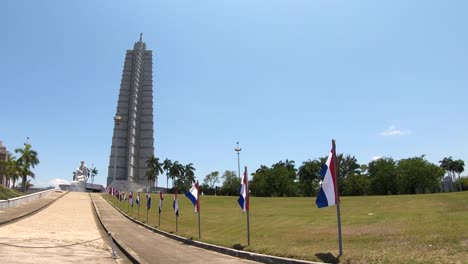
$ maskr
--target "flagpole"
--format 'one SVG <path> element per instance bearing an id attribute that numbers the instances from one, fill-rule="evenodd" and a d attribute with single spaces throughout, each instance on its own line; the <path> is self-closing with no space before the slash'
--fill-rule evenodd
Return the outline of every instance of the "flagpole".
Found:
<path id="1" fill-rule="evenodd" d="M 250 212 L 249 204 L 250 196 L 248 179 L 247 166 L 245 166 L 246 184 L 246 197 L 247 201 L 246 202 L 248 208 L 246 208 L 247 214 L 246 213 L 247 221 L 247 245 L 250 246 L 250 223 L 249 210 Z"/>
<path id="2" fill-rule="evenodd" d="M 177 212 L 175 212 L 176 224 L 176 234 L 178 231 L 178 202 L 177 193 L 178 191 L 176 186 L 175 189 L 175 193 L 174 195 L 175 199 L 174 204 L 175 202 L 174 208 L 175 210 L 175 205 L 177 205 Z"/>
<path id="3" fill-rule="evenodd" d="M 201 233 L 200 216 L 200 189 L 198 184 L 198 180 L 197 183 L 197 207 L 198 223 L 199 235 L 199 239 L 201 239 Z"/>
<path id="4" fill-rule="evenodd" d="M 148 198 L 150 198 L 150 194 L 148 192 L 147 197 L 147 216 L 146 223 L 149 224 L 148 219 L 149 209 L 151 208 L 148 208 L 148 201 L 152 200 Z"/>
<path id="5" fill-rule="evenodd" d="M 339 254 L 338 257 L 342 256 L 343 251 L 342 246 L 342 238 L 341 221 L 341 217 L 340 202 L 339 198 L 338 175 L 339 172 L 337 159 L 336 152 L 336 142 L 333 138 L 332 143 L 332 145 L 334 161 L 334 172 L 336 184 L 335 185 L 335 192 L 336 196 L 335 199 L 339 199 L 336 202 L 337 213 L 338 231 L 339 250 Z"/>

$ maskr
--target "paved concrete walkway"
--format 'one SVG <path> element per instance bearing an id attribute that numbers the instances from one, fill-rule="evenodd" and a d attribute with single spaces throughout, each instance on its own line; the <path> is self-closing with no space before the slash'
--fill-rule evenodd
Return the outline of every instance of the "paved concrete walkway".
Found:
<path id="1" fill-rule="evenodd" d="M 257 263 L 255 262 L 237 258 L 191 246 L 165 237 L 155 233 L 133 222 L 114 209 L 100 194 L 92 194 L 95 203 L 99 214 L 104 225 L 113 235 L 114 238 L 141 263 L 204 263 L 208 264 L 215 263 Z"/>
<path id="2" fill-rule="evenodd" d="M 118 263 L 111 256 L 107 241 L 107 237 L 97 225 L 88 193 L 81 193 L 71 192 L 56 201 L 48 207 L 31 216 L 12 223 L 0 226 L 0 262 L 6 263 Z M 17 213 L 28 211 L 27 208 L 37 204 L 47 202 L 43 199 L 53 198 L 52 194 L 47 197 L 17 207 Z M 6 213 L 11 217 L 14 213 L 6 211 L 0 215 L 5 223 Z"/>

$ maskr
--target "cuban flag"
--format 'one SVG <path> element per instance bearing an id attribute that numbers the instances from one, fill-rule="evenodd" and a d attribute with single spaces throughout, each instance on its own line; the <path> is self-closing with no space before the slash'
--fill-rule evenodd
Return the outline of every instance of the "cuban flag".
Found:
<path id="1" fill-rule="evenodd" d="M 323 166 L 321 174 L 322 178 L 322 182 L 320 190 L 316 199 L 317 208 L 321 208 L 334 205 L 339 203 L 339 196 L 336 191 L 336 187 L 337 181 L 334 168 L 334 164 L 335 158 L 333 148 L 329 155 L 325 165 Z"/>
<path id="2" fill-rule="evenodd" d="M 163 201 L 163 194 L 161 190 L 159 193 L 159 199 L 160 197 L 159 202 L 159 213 L 160 215 L 162 211 Z"/>
<path id="3" fill-rule="evenodd" d="M 249 196 L 248 183 L 247 172 L 247 168 L 245 168 L 245 172 L 244 172 L 241 184 L 239 191 L 239 197 L 238 202 L 243 212 L 249 211 Z"/>
<path id="4" fill-rule="evenodd" d="M 197 213 L 200 211 L 199 198 L 199 189 L 198 180 L 192 187 L 189 192 L 185 193 L 185 196 L 190 199 L 194 206 L 194 210 L 196 214 Z"/>
<path id="5" fill-rule="evenodd" d="M 178 201 L 177 198 L 177 187 L 175 190 L 174 196 L 173 207 L 176 217 L 180 216 L 179 215 Z"/>
<path id="6" fill-rule="evenodd" d="M 151 197 L 148 192 L 147 197 L 147 210 L 150 210 L 151 206 Z"/>
<path id="7" fill-rule="evenodd" d="M 136 199 L 136 201 L 135 201 L 138 207 L 140 207 L 140 193 L 138 193 Z"/>

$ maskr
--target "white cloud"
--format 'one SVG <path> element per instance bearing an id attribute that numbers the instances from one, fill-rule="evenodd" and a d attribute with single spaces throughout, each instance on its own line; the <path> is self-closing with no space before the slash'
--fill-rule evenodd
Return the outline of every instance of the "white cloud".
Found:
<path id="1" fill-rule="evenodd" d="M 411 130 L 403 130 L 397 129 L 394 125 L 390 125 L 388 129 L 380 133 L 381 136 L 401 136 L 408 135 L 412 133 Z"/>
<path id="2" fill-rule="evenodd" d="M 372 158 L 372 162 L 373 161 L 383 158 L 380 156 L 373 156 Z"/>
<path id="3" fill-rule="evenodd" d="M 66 180 L 62 179 L 55 178 L 57 179 L 54 179 L 50 181 L 49 182 L 50 185 L 58 187 L 57 186 L 60 184 L 69 184 L 70 182 Z"/>

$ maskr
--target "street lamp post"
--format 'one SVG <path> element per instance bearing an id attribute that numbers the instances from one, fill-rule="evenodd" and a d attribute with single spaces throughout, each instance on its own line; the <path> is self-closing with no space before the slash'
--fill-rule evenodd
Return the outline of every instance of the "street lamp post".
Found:
<path id="1" fill-rule="evenodd" d="M 117 180 L 116 179 L 116 174 L 117 156 L 117 142 L 118 144 L 117 136 L 117 132 L 116 132 L 114 136 L 115 143 L 114 160 L 114 166 L 113 181 Z M 116 116 L 114 118 L 115 125 L 116 127 L 120 124 L 121 120 L 121 116 L 119 115 L 119 111 L 118 109 Z M 114 130 L 116 131 L 118 130 Z"/>
<path id="2" fill-rule="evenodd" d="M 236 153 L 237 151 L 238 159 L 238 175 L 239 179 L 241 179 L 240 174 L 240 151 L 242 150 L 239 146 L 239 142 L 237 142 L 237 147 L 235 149 Z"/>

